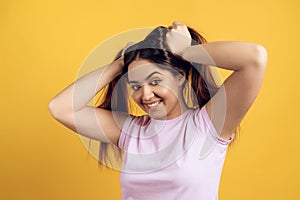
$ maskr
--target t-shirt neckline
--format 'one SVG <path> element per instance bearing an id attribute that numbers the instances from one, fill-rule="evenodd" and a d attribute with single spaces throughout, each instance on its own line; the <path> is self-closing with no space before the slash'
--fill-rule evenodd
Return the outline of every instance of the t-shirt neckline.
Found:
<path id="1" fill-rule="evenodd" d="M 189 108 L 186 110 L 178 116 L 174 118 L 170 119 L 164 119 L 160 120 L 162 119 L 157 119 L 150 117 L 151 121 L 153 121 L 155 123 L 169 123 L 176 122 L 184 118 L 189 111 L 194 110 L 190 108 Z"/>

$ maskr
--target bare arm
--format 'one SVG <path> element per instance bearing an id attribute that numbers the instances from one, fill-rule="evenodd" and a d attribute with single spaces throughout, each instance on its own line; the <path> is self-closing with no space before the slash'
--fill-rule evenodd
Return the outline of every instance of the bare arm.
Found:
<path id="1" fill-rule="evenodd" d="M 121 72 L 123 66 L 122 57 L 117 60 L 101 68 L 99 68 L 81 77 L 63 90 L 51 100 L 48 106 L 50 112 L 54 118 L 67 127 L 74 131 L 87 137 L 105 142 L 110 142 L 117 144 L 120 132 L 121 131 L 120 126 L 125 119 L 125 114 L 119 113 L 121 121 L 119 125 L 115 121 L 111 111 L 99 108 L 92 107 L 87 105 L 90 100 L 113 79 Z"/>
<path id="2" fill-rule="evenodd" d="M 229 139 L 231 135 L 243 118 L 253 103 L 260 89 L 266 68 L 268 55 L 266 50 L 263 46 L 253 43 L 229 41 L 219 41 L 213 42 L 186 47 L 182 54 L 183 58 L 190 61 L 219 67 L 224 69 L 233 70 L 234 72 L 225 80 L 220 89 L 216 94 L 206 105 L 208 113 L 218 133 L 225 139 Z"/>

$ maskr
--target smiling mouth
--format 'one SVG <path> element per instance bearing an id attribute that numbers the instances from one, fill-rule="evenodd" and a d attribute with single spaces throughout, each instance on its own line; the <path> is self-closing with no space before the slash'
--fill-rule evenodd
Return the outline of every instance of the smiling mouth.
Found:
<path id="1" fill-rule="evenodd" d="M 162 100 L 159 100 L 154 102 L 148 103 L 143 103 L 143 104 L 148 110 L 157 108 Z"/>

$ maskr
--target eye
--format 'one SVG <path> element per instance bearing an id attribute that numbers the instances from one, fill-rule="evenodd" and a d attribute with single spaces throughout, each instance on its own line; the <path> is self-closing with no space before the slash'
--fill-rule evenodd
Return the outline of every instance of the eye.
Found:
<path id="1" fill-rule="evenodd" d="M 136 85 L 131 85 L 131 87 L 133 90 L 137 90 L 142 86 Z"/>
<path id="2" fill-rule="evenodd" d="M 161 81 L 162 80 L 156 79 L 155 79 L 151 81 L 151 85 L 158 85 Z"/>

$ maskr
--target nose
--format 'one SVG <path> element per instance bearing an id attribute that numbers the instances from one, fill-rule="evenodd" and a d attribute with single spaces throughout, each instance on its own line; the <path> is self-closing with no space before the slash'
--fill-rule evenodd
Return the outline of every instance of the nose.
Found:
<path id="1" fill-rule="evenodd" d="M 154 94 L 152 90 L 151 86 L 147 85 L 143 85 L 142 88 L 142 97 L 141 97 L 143 101 L 150 101 L 152 97 L 153 99 L 154 95 Z"/>

